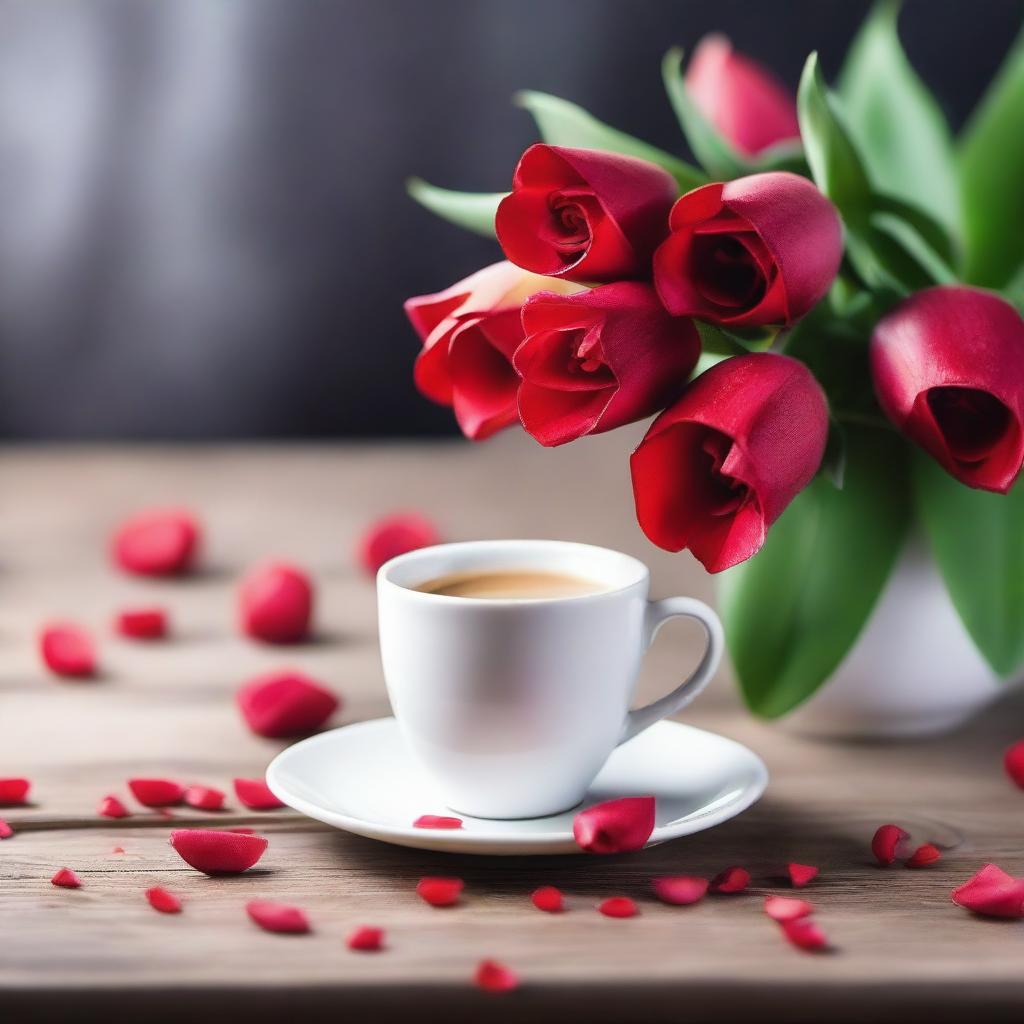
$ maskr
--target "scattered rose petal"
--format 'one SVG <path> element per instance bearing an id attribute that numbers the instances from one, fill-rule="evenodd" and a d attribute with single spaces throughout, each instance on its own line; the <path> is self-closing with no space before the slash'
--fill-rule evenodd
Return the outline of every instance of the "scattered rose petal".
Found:
<path id="1" fill-rule="evenodd" d="M 0 778 L 0 805 L 8 806 L 25 804 L 32 784 L 25 778 Z"/>
<path id="2" fill-rule="evenodd" d="M 114 561 L 124 571 L 138 575 L 159 576 L 181 574 L 190 568 L 198 547 L 200 532 L 198 521 L 185 510 L 150 509 L 133 516 L 118 527 L 112 539 L 111 552 Z"/>
<path id="3" fill-rule="evenodd" d="M 560 890 L 553 886 L 544 886 L 535 890 L 531 896 L 531 900 L 536 909 L 549 913 L 559 913 L 565 909 L 563 895 Z"/>
<path id="4" fill-rule="evenodd" d="M 598 911 L 605 916 L 616 918 L 628 918 L 637 915 L 639 911 L 634 901 L 628 897 L 619 896 L 606 899 L 598 905 Z"/>
<path id="5" fill-rule="evenodd" d="M 167 632 L 167 613 L 163 608 L 157 607 L 124 610 L 118 614 L 115 621 L 115 627 L 118 633 L 126 638 L 147 640 L 163 638 Z"/>
<path id="6" fill-rule="evenodd" d="M 384 930 L 378 927 L 360 926 L 350 933 L 346 940 L 346 945 L 350 950 L 373 952 L 379 951 L 383 948 Z"/>
<path id="7" fill-rule="evenodd" d="M 307 916 L 301 908 L 291 905 L 267 900 L 252 900 L 246 904 L 246 913 L 260 927 L 268 932 L 291 934 L 305 934 L 311 930 Z"/>
<path id="8" fill-rule="evenodd" d="M 185 803 L 194 808 L 206 810 L 219 810 L 223 808 L 225 798 L 225 794 L 216 788 L 199 785 L 191 785 L 185 789 L 183 797 Z"/>
<path id="9" fill-rule="evenodd" d="M 122 846 L 118 846 L 113 847 L 111 852 L 114 854 L 124 854 L 125 850 Z"/>
<path id="10" fill-rule="evenodd" d="M 786 865 L 788 875 L 791 883 L 794 888 L 802 888 L 808 885 L 819 873 L 819 869 L 813 866 L 796 863 L 790 863 Z"/>
<path id="11" fill-rule="evenodd" d="M 128 780 L 127 784 L 136 800 L 144 806 L 155 808 L 163 808 L 180 803 L 185 793 L 185 787 L 176 781 L 158 778 L 134 778 Z"/>
<path id="12" fill-rule="evenodd" d="M 241 873 L 257 863 L 268 846 L 268 840 L 261 836 L 241 834 L 237 832 L 200 829 L 184 829 L 171 831 L 170 844 L 187 864 L 206 874 Z"/>
<path id="13" fill-rule="evenodd" d="M 909 833 L 894 824 L 882 824 L 875 833 L 871 845 L 872 852 L 881 865 L 890 865 L 894 862 L 909 838 Z"/>
<path id="14" fill-rule="evenodd" d="M 416 891 L 420 898 L 429 904 L 436 907 L 447 907 L 457 903 L 465 884 L 461 879 L 453 877 L 423 877 L 417 884 Z"/>
<path id="15" fill-rule="evenodd" d="M 313 604 L 313 589 L 308 575 L 300 568 L 289 563 L 279 562 L 259 566 L 249 572 L 241 582 L 238 597 L 238 604 L 241 628 L 248 636 L 268 643 L 287 644 L 304 640 L 309 633 Z"/>
<path id="16" fill-rule="evenodd" d="M 942 854 L 940 849 L 933 844 L 929 843 L 920 846 L 914 852 L 905 862 L 905 866 L 909 868 L 922 868 L 940 859 Z"/>
<path id="17" fill-rule="evenodd" d="M 742 867 L 730 866 L 715 876 L 711 881 L 709 886 L 712 892 L 730 894 L 744 891 L 750 883 L 750 873 Z"/>
<path id="18" fill-rule="evenodd" d="M 659 899 L 666 903 L 674 905 L 691 905 L 701 900 L 706 894 L 709 884 L 707 879 L 693 876 L 672 876 L 652 879 L 652 888 Z"/>
<path id="19" fill-rule="evenodd" d="M 977 873 L 951 893 L 951 898 L 954 903 L 977 914 L 1005 918 L 1024 918 L 1024 879 L 1011 876 L 994 864 L 986 864 Z"/>
<path id="20" fill-rule="evenodd" d="M 480 961 L 476 969 L 474 979 L 477 986 L 484 991 L 499 993 L 514 990 L 519 986 L 519 979 L 516 973 L 504 965 L 494 960 L 487 959 Z"/>
<path id="21" fill-rule="evenodd" d="M 39 636 L 39 648 L 42 659 L 47 668 L 56 675 L 66 678 L 85 678 L 93 676 L 96 670 L 96 657 L 95 648 L 90 632 L 73 623 L 54 623 L 44 627 Z"/>
<path id="22" fill-rule="evenodd" d="M 793 921 L 810 915 L 814 909 L 810 902 L 800 899 L 775 895 L 769 895 L 765 897 L 764 910 L 769 917 L 778 922 Z"/>
<path id="23" fill-rule="evenodd" d="M 57 871 L 55 875 L 51 878 L 51 883 L 55 886 L 65 888 L 80 888 L 82 884 L 80 879 L 71 869 L 64 867 Z"/>
<path id="24" fill-rule="evenodd" d="M 341 704 L 336 697 L 315 680 L 296 671 L 278 671 L 259 676 L 240 688 L 236 696 L 237 703 L 250 729 L 259 735 L 270 738 L 285 738 L 311 733 L 321 727 Z"/>
<path id="25" fill-rule="evenodd" d="M 597 804 L 577 814 L 574 819 L 573 829 L 574 839 L 580 848 L 592 853 L 609 854 L 639 850 L 643 848 L 653 831 L 655 824 L 655 797 L 643 796 L 617 799 Z"/>
<path id="26" fill-rule="evenodd" d="M 461 829 L 463 825 L 463 820 L 457 817 L 429 815 L 422 815 L 413 822 L 413 827 L 423 829 L 429 829 L 450 830 Z"/>
<path id="27" fill-rule="evenodd" d="M 1006 752 L 1004 756 L 1004 765 L 1006 773 L 1013 782 L 1019 787 L 1024 788 L 1024 738 L 1013 744 Z"/>
<path id="28" fill-rule="evenodd" d="M 279 808 L 285 805 L 271 791 L 266 783 L 259 779 L 253 779 L 235 778 L 233 782 L 235 793 L 241 803 L 247 808 L 257 810 L 266 810 Z"/>
<path id="29" fill-rule="evenodd" d="M 14 835 L 14 831 L 7 821 L 1 818 L 0 819 L 0 840 L 8 839 Z"/>
<path id="30" fill-rule="evenodd" d="M 97 813 L 101 816 L 114 819 L 118 819 L 128 817 L 131 813 L 121 800 L 117 797 L 113 795 L 108 795 L 102 799 L 97 809 Z"/>
<path id="31" fill-rule="evenodd" d="M 374 575 L 384 563 L 397 556 L 420 548 L 436 544 L 440 541 L 440 534 L 435 524 L 423 516 L 415 513 L 401 513 L 379 519 L 366 530 L 358 542 L 357 551 L 359 561 L 369 575 Z"/>
<path id="32" fill-rule="evenodd" d="M 799 948 L 808 951 L 815 951 L 824 949 L 828 947 L 828 941 L 824 933 L 819 926 L 804 916 L 803 918 L 789 919 L 780 921 L 780 927 L 783 933 L 790 943 Z"/>
<path id="33" fill-rule="evenodd" d="M 163 887 L 156 886 L 145 891 L 145 897 L 152 907 L 159 912 L 169 914 L 180 913 L 182 909 L 182 904 L 180 899 Z"/>

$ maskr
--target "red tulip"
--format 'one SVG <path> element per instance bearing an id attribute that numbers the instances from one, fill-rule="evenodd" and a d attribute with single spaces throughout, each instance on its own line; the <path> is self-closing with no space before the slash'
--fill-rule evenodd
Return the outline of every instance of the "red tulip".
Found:
<path id="1" fill-rule="evenodd" d="M 651 254 L 667 233 L 667 215 L 679 191 L 670 173 L 644 160 L 601 151 L 564 148 L 535 143 L 522 156 L 514 174 L 512 191 L 498 206 L 495 223 L 497 238 L 509 260 L 532 272 L 589 282 L 648 276 Z"/>
<path id="2" fill-rule="evenodd" d="M 604 432 L 649 415 L 662 408 L 680 393 L 700 354 L 700 338 L 691 320 L 671 317 L 665 311 L 651 286 L 635 282 L 619 282 L 569 296 L 541 293 L 530 298 L 523 307 L 522 319 L 526 337 L 514 356 L 514 365 L 523 379 L 519 392 L 519 412 L 524 428 L 544 446 L 560 445 L 587 434 Z"/>
<path id="3" fill-rule="evenodd" d="M 712 367 L 693 382 L 678 401 L 656 419 L 630 460 L 638 522 L 650 541 L 672 552 L 689 548 L 709 572 L 719 572 L 754 555 L 764 543 L 768 528 L 817 471 L 824 452 L 829 427 L 825 395 L 805 365 L 791 358 L 769 352 L 733 357 Z"/>
<path id="4" fill-rule="evenodd" d="M 756 62 L 735 51 L 726 37 L 716 34 L 703 37 L 694 52 L 686 73 L 686 88 L 693 102 L 709 121 L 742 153 L 753 156 L 777 142 L 798 138 L 800 134 L 795 99 L 773 75 Z"/>
<path id="5" fill-rule="evenodd" d="M 992 293 L 962 286 L 941 286 L 914 293 L 877 323 L 871 343 L 871 363 L 876 395 L 888 418 L 962 483 L 974 487 L 1006 494 L 1024 462 L 1024 322 L 1011 305 Z"/>
<path id="6" fill-rule="evenodd" d="M 804 315 L 825 295 L 836 274 L 842 254 L 842 232 L 839 218 L 832 204 L 808 179 L 788 172 L 770 172 L 702 186 L 682 196 L 670 211 L 671 233 L 654 255 L 654 281 L 663 304 L 673 315 L 688 315 L 716 323 L 739 325 L 790 324 Z"/>
<path id="7" fill-rule="evenodd" d="M 520 378 L 511 365 L 512 355 L 523 339 L 520 311 L 525 298 L 540 290 L 579 290 L 575 286 L 530 274 L 505 261 L 486 267 L 442 292 L 410 299 L 405 304 L 406 314 L 424 343 L 415 365 L 414 377 L 417 388 L 429 399 L 452 408 L 463 435 L 473 440 L 482 440 L 518 421 L 516 398 Z"/>

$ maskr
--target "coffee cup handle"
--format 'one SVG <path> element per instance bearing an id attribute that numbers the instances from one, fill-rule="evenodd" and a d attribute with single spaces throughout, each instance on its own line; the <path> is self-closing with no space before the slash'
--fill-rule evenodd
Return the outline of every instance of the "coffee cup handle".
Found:
<path id="1" fill-rule="evenodd" d="M 649 602 L 646 610 L 644 626 L 645 650 L 649 648 L 661 626 L 670 619 L 678 617 L 694 618 L 701 623 L 706 633 L 707 644 L 700 662 L 692 674 L 670 693 L 648 705 L 628 712 L 619 744 L 624 743 L 655 723 L 677 712 L 690 703 L 705 687 L 717 669 L 724 651 L 724 635 L 720 619 L 709 606 L 695 599 L 686 597 L 672 597 L 662 600 Z"/>

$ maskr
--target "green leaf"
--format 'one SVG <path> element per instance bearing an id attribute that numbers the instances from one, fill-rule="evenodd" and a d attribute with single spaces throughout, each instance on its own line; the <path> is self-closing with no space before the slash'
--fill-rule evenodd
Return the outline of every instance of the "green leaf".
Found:
<path id="1" fill-rule="evenodd" d="M 876 211 L 894 215 L 909 223 L 941 258 L 951 266 L 958 264 L 960 257 L 959 246 L 943 225 L 913 203 L 904 201 L 894 196 L 876 192 L 873 198 L 873 205 Z"/>
<path id="2" fill-rule="evenodd" d="M 430 184 L 418 178 L 410 178 L 407 183 L 407 190 L 410 196 L 426 208 L 440 217 L 458 226 L 487 237 L 495 237 L 494 222 L 497 206 L 507 193 L 473 193 L 448 190 Z"/>
<path id="3" fill-rule="evenodd" d="M 929 244 L 911 224 L 896 215 L 876 210 L 870 217 L 872 227 L 886 236 L 900 247 L 928 276 L 928 284 L 954 284 L 957 280 L 955 272 Z"/>
<path id="4" fill-rule="evenodd" d="M 966 244 L 966 279 L 973 283 L 996 288 L 1003 286 L 1024 262 L 1024 127 L 1024 36 L 1023 32 L 1017 39 L 986 95 L 972 117 L 962 137 L 960 152 L 960 175 Z"/>
<path id="5" fill-rule="evenodd" d="M 702 350 L 727 356 L 752 352 L 766 351 L 779 334 L 779 327 L 763 327 L 748 329 L 733 329 L 700 321 L 695 321 L 702 344 Z"/>
<path id="6" fill-rule="evenodd" d="M 708 182 L 706 176 L 684 161 L 654 146 L 605 124 L 577 105 L 563 99 L 536 91 L 524 91 L 516 94 L 515 101 L 532 115 L 543 140 L 552 145 L 576 148 L 603 150 L 639 158 L 657 164 L 672 174 L 683 191 L 688 191 Z"/>
<path id="7" fill-rule="evenodd" d="M 844 488 L 847 457 L 847 437 L 846 428 L 836 419 L 830 418 L 828 438 L 826 448 L 822 462 L 821 471 L 834 487 L 840 490 Z"/>
<path id="8" fill-rule="evenodd" d="M 953 142 L 950 129 L 936 100 L 911 66 L 901 45 L 897 30 L 900 0 L 878 0 L 851 46 L 839 80 L 838 90 L 849 130 L 862 155 L 871 178 L 885 192 L 920 206 L 955 235 L 959 232 L 959 198 Z"/>
<path id="9" fill-rule="evenodd" d="M 983 656 L 998 675 L 1012 676 L 1024 663 L 1024 486 L 1019 481 L 1008 496 L 968 488 L 947 474 L 935 461 L 923 453 L 915 452 L 913 479 L 919 516 L 923 522 L 933 555 L 962 622 Z"/>
<path id="10" fill-rule="evenodd" d="M 771 718 L 784 714 L 806 699 L 829 677 L 855 642 L 886 582 L 902 546 L 910 514 L 903 441 L 890 432 L 859 427 L 848 430 L 845 482 L 840 491 L 821 475 L 799 495 L 771 529 L 764 547 L 755 557 L 724 574 L 720 607 L 730 653 L 745 701 L 754 713 Z"/>

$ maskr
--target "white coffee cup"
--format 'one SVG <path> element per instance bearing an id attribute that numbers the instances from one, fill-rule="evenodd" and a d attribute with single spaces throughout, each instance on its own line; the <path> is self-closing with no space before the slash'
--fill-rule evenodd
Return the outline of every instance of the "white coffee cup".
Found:
<path id="1" fill-rule="evenodd" d="M 723 653 L 723 635 L 718 616 L 702 602 L 684 596 L 648 601 L 649 571 L 643 563 L 622 553 L 590 545 L 556 541 L 502 540 L 439 545 L 410 552 L 386 563 L 377 575 L 380 642 L 387 691 L 404 739 L 451 809 L 470 816 L 505 819 L 548 816 L 575 807 L 614 748 L 691 702 L 713 676 Z M 697 619 L 705 629 L 708 645 L 695 671 L 669 694 L 643 708 L 628 710 L 642 658 L 663 622 L 678 615 Z M 517 599 L 470 598 L 422 592 L 414 588 L 447 574 L 495 570 L 530 570 L 569 575 L 595 582 L 602 589 L 576 596 Z"/>

